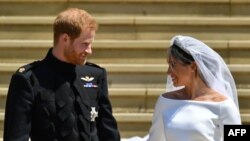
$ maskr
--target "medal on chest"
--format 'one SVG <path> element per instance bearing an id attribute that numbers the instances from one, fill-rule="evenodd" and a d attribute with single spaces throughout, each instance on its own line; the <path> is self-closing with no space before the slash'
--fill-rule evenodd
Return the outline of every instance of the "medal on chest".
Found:
<path id="1" fill-rule="evenodd" d="M 91 107 L 90 116 L 92 122 L 94 122 L 96 117 L 98 117 L 98 112 L 96 111 L 96 107 Z"/>

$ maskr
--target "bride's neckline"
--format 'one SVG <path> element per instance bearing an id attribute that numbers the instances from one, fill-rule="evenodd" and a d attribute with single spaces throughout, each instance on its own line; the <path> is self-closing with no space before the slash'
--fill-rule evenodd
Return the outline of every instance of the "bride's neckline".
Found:
<path id="1" fill-rule="evenodd" d="M 201 103 L 221 103 L 225 102 L 229 100 L 229 98 L 226 99 L 221 101 L 204 101 L 198 100 L 184 99 L 177 99 L 165 97 L 162 93 L 162 95 L 160 95 L 160 98 L 164 100 L 172 101 L 177 102 L 186 102 Z"/>
<path id="2" fill-rule="evenodd" d="M 210 102 L 219 102 L 224 101 L 228 98 L 223 95 L 212 89 L 207 88 L 201 89 L 200 88 L 199 92 L 196 92 L 196 96 L 194 97 L 185 93 L 188 93 L 184 90 L 186 89 L 181 89 L 174 91 L 169 92 L 162 94 L 163 98 L 171 99 L 176 100 L 182 100 L 193 101 Z"/>

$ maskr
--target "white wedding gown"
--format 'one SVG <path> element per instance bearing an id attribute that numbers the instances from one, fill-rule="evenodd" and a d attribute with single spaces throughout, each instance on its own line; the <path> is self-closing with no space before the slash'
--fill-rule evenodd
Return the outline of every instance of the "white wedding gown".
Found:
<path id="1" fill-rule="evenodd" d="M 219 102 L 196 101 L 190 100 L 180 100 L 170 99 L 160 96 L 157 102 L 155 107 L 155 111 L 152 122 L 152 125 L 150 129 L 149 134 L 142 138 L 140 137 L 133 137 L 120 140 L 123 141 L 222 141 L 223 133 L 223 125 L 228 124 L 241 124 L 240 114 L 233 101 L 228 98 L 227 100 Z"/>

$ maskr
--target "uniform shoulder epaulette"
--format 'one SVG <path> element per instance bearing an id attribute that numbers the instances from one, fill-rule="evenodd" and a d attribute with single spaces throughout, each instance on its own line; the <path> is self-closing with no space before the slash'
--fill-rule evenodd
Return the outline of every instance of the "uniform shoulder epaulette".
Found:
<path id="1" fill-rule="evenodd" d="M 36 66 L 41 62 L 39 61 L 35 61 L 33 62 L 20 67 L 16 72 L 17 73 L 22 73 L 22 74 L 26 73 L 30 70 Z"/>
<path id="2" fill-rule="evenodd" d="M 99 68 L 103 68 L 102 67 L 96 64 L 90 62 L 86 62 L 85 66 L 86 65 L 91 66 Z"/>

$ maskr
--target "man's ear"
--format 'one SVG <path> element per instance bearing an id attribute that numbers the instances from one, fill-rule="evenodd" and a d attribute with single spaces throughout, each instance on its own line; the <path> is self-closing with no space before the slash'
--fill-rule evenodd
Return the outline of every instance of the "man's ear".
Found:
<path id="1" fill-rule="evenodd" d="M 59 41 L 60 39 L 61 43 L 68 43 L 70 40 L 70 36 L 69 38 L 68 34 L 64 33 L 65 34 L 61 34 L 59 37 Z"/>

